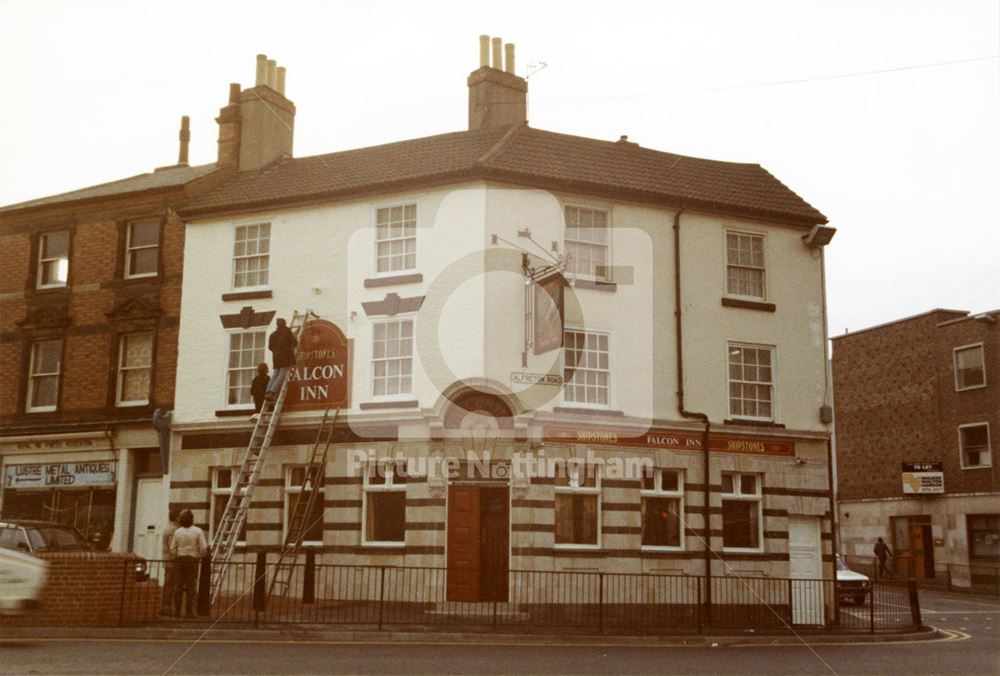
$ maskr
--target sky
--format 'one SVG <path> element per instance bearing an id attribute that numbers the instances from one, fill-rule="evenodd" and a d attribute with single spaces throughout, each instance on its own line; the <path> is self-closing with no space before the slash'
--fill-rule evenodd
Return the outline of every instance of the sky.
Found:
<path id="1" fill-rule="evenodd" d="M 191 116 L 191 164 L 215 161 L 218 111 L 227 101 L 228 82 L 253 85 L 256 53 L 264 53 L 288 69 L 286 95 L 296 103 L 295 155 L 299 157 L 466 129 L 468 73 L 478 67 L 478 35 L 487 34 L 517 44 L 517 74 L 529 75 L 529 123 L 536 128 L 614 141 L 624 134 L 644 147 L 719 160 L 759 163 L 828 216 L 838 233 L 827 249 L 827 295 L 831 336 L 943 307 L 981 312 L 1000 306 L 1000 0 L 882 0 L 823 2 L 804 0 L 491 1 L 243 2 L 174 0 L 163 2 L 0 0 L 0 63 L 7 83 L 0 107 L 0 204 L 10 204 L 138 174 L 176 162 L 179 116 Z"/>

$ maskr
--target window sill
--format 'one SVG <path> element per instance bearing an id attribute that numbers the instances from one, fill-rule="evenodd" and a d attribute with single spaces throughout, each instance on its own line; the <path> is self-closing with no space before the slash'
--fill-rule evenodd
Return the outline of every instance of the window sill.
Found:
<path id="1" fill-rule="evenodd" d="M 722 421 L 724 425 L 728 425 L 745 426 L 765 428 L 780 429 L 785 429 L 785 425 L 771 421 L 748 419 L 727 419 Z"/>
<path id="2" fill-rule="evenodd" d="M 420 403 L 416 400 L 388 400 L 386 401 L 379 401 L 363 402 L 359 404 L 360 410 L 398 409 L 417 408 Z"/>
<path id="3" fill-rule="evenodd" d="M 967 466 L 962 466 L 961 469 L 964 470 L 992 469 L 992 464 L 983 464 L 985 465 Z"/>
<path id="4" fill-rule="evenodd" d="M 984 384 L 968 386 L 957 388 L 954 390 L 957 392 L 965 392 L 975 390 L 985 389 L 987 384 L 983 383 Z"/>
<path id="5" fill-rule="evenodd" d="M 579 544 L 556 543 L 552 545 L 554 550 L 573 551 L 597 551 L 601 550 L 601 545 Z"/>
<path id="6" fill-rule="evenodd" d="M 260 299 L 268 299 L 273 297 L 273 291 L 269 289 L 262 290 L 246 291 L 237 292 L 223 293 L 221 297 L 223 301 L 234 301 Z"/>
<path id="7" fill-rule="evenodd" d="M 25 410 L 25 414 L 44 413 L 50 413 L 55 412 L 59 409 L 55 406 L 50 407 L 44 407 L 30 408 Z"/>
<path id="8" fill-rule="evenodd" d="M 116 402 L 116 408 L 138 408 L 148 406 L 150 405 L 150 401 L 146 400 L 145 401 L 127 402 Z"/>
<path id="9" fill-rule="evenodd" d="M 762 554 L 766 552 L 763 548 L 749 548 L 723 547 L 721 551 L 724 554 Z"/>
<path id="10" fill-rule="evenodd" d="M 655 552 L 685 552 L 685 546 L 665 546 L 645 545 L 641 545 L 640 551 Z"/>
<path id="11" fill-rule="evenodd" d="M 397 549 L 404 550 L 406 546 L 405 542 L 363 542 L 361 546 L 365 548 L 392 549 Z"/>
<path id="12" fill-rule="evenodd" d="M 575 289 L 588 289 L 607 292 L 616 292 L 617 288 L 617 283 L 609 281 L 582 279 L 579 278 L 572 281 L 571 286 Z"/>
<path id="13" fill-rule="evenodd" d="M 618 417 L 624 417 L 624 411 L 604 408 L 594 408 L 578 406 L 579 407 L 569 406 L 554 406 L 553 411 L 557 413 L 566 413 L 588 415 L 604 415 Z"/>
<path id="14" fill-rule="evenodd" d="M 722 297 L 721 302 L 722 306 L 743 309 L 763 311 L 772 313 L 776 311 L 776 307 L 774 303 L 765 302 Z"/>
<path id="15" fill-rule="evenodd" d="M 215 410 L 215 417 L 244 417 L 255 413 L 255 409 L 251 407 L 250 408 L 236 409 L 227 409 Z"/>
<path id="16" fill-rule="evenodd" d="M 410 273 L 406 274 L 401 274 L 369 278 L 364 279 L 364 288 L 370 288 L 417 283 L 423 282 L 423 275 L 420 273 Z"/>

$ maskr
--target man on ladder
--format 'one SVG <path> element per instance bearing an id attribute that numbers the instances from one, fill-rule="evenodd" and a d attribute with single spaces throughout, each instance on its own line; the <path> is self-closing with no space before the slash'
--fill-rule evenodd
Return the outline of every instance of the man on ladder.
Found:
<path id="1" fill-rule="evenodd" d="M 290 369 L 295 366 L 296 356 L 297 338 L 287 326 L 284 319 L 280 318 L 277 321 L 277 328 L 268 339 L 268 347 L 272 354 L 273 372 L 265 396 L 266 401 L 275 400 Z"/>

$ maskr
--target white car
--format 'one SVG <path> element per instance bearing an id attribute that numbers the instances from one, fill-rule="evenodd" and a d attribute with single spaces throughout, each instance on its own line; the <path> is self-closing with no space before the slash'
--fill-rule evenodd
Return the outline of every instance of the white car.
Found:
<path id="1" fill-rule="evenodd" d="M 10 615 L 19 614 L 39 606 L 41 593 L 46 581 L 49 563 L 21 551 L 0 548 L 0 615 Z"/>
<path id="2" fill-rule="evenodd" d="M 836 583 L 838 595 L 841 601 L 849 600 L 858 605 L 864 605 L 867 596 L 871 589 L 871 583 L 868 577 L 849 568 L 839 553 L 836 557 Z"/>

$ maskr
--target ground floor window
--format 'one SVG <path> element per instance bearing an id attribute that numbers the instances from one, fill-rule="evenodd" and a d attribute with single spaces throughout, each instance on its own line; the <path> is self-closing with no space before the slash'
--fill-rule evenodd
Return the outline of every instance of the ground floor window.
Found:
<path id="1" fill-rule="evenodd" d="M 211 525 L 209 539 L 214 541 L 218 528 L 227 507 L 239 469 L 234 467 L 220 467 L 213 470 L 212 478 Z M 238 537 L 237 546 L 246 546 L 246 522 L 245 520 Z"/>
<path id="2" fill-rule="evenodd" d="M 555 545 L 594 547 L 599 546 L 600 520 L 600 479 L 598 467 L 581 463 L 568 465 L 565 472 L 559 472 L 555 478 Z"/>
<path id="3" fill-rule="evenodd" d="M 284 514 L 284 539 L 287 540 L 291 523 L 298 501 L 303 500 L 299 508 L 304 510 L 313 488 L 311 481 L 307 481 L 307 466 L 286 466 L 286 472 Z M 302 543 L 309 545 L 321 545 L 323 538 L 323 527 L 325 510 L 323 496 L 323 478 L 321 470 L 317 478 L 318 488 L 310 511 L 301 527 L 303 531 Z"/>
<path id="4" fill-rule="evenodd" d="M 93 488 L 24 490 L 8 489 L 4 490 L 2 516 L 12 520 L 36 520 L 57 522 L 76 528 L 97 551 L 107 551 L 111 544 L 115 520 L 116 487 L 111 487 Z"/>
<path id="5" fill-rule="evenodd" d="M 966 516 L 967 522 L 969 549 L 969 558 L 974 559 L 987 559 L 1000 560 L 1000 514 L 970 514 Z"/>
<path id="6" fill-rule="evenodd" d="M 655 468 L 644 473 L 641 494 L 642 536 L 642 546 L 653 548 L 683 548 L 683 476 L 680 471 Z"/>
<path id="7" fill-rule="evenodd" d="M 761 477 L 755 474 L 737 473 L 723 473 L 722 478 L 722 498 L 723 548 L 728 549 L 744 549 L 760 550 L 762 545 L 761 496 Z"/>
<path id="8" fill-rule="evenodd" d="M 363 514 L 364 522 L 363 526 L 364 544 L 371 545 L 402 545 L 405 541 L 406 474 L 404 465 L 393 463 L 371 463 L 366 470 L 363 487 L 364 499 Z"/>

